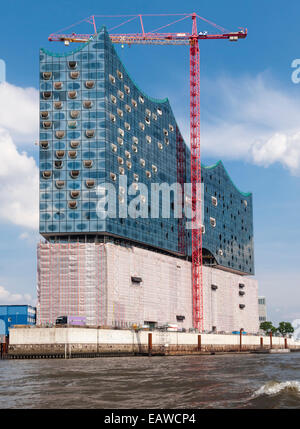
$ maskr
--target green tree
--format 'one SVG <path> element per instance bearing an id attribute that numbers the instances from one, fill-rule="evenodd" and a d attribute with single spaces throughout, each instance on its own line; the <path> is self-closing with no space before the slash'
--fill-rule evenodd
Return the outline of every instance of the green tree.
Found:
<path id="1" fill-rule="evenodd" d="M 290 322 L 280 322 L 278 327 L 277 329 L 280 333 L 283 336 L 287 336 L 285 335 L 290 334 L 294 332 L 294 328 L 292 326 Z"/>
<path id="2" fill-rule="evenodd" d="M 269 334 L 271 332 L 274 334 L 277 330 L 278 329 L 274 327 L 272 323 L 273 322 L 267 321 L 260 323 L 260 329 L 264 331 L 266 333 L 264 334 Z"/>

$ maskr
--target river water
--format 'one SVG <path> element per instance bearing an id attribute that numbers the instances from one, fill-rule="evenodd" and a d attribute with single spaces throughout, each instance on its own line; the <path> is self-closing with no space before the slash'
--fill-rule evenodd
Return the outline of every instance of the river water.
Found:
<path id="1" fill-rule="evenodd" d="M 0 408 L 40 408 L 44 409 L 59 408 L 98 408 L 102 409 L 143 408 L 237 408 L 300 408 L 300 353 L 290 353 L 278 355 L 213 355 L 158 357 L 127 357 L 57 360 L 16 360 L 0 361 Z"/>

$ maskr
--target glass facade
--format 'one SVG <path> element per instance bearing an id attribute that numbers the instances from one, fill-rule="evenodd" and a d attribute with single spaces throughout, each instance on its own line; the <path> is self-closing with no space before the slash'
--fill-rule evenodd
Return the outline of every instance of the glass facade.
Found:
<path id="1" fill-rule="evenodd" d="M 46 238 L 63 240 L 69 237 L 109 235 L 181 255 L 191 255 L 191 232 L 185 228 L 185 221 L 174 217 L 177 202 L 174 192 L 170 192 L 170 216 L 163 215 L 161 197 L 159 203 L 159 214 L 154 219 L 151 205 L 154 201 L 151 185 L 165 183 L 171 185 L 178 182 L 178 168 L 185 182 L 190 182 L 190 153 L 183 141 L 168 100 L 157 100 L 149 97 L 141 91 L 131 78 L 119 58 L 104 27 L 95 37 L 75 51 L 66 55 L 54 54 L 42 49 L 40 53 L 40 233 Z M 204 187 L 204 219 L 205 231 L 203 235 L 204 261 L 212 265 L 218 264 L 229 269 L 252 274 L 254 270 L 253 260 L 252 195 L 242 193 L 235 188 L 221 162 L 214 166 L 201 168 Z M 114 185 L 116 193 L 115 203 L 107 204 L 116 212 L 116 217 L 105 217 L 104 212 L 108 206 L 97 204 L 105 199 L 104 183 Z M 179 230 L 184 227 L 185 242 L 184 250 L 179 243 Z M 135 216 L 125 216 L 129 207 L 134 208 Z M 178 160 L 180 146 L 182 164 L 179 168 Z"/>
<path id="2" fill-rule="evenodd" d="M 213 257 L 218 264 L 230 270 L 238 271 L 254 275 L 253 227 L 253 218 L 252 193 L 242 193 L 233 184 L 222 162 L 218 162 L 215 166 L 201 168 L 204 185 L 204 214 L 205 234 L 203 234 L 203 248 L 208 250 L 203 256 L 208 261 Z"/>

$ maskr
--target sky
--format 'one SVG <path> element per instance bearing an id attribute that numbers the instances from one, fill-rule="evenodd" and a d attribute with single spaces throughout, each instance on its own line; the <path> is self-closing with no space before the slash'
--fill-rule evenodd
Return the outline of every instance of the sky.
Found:
<path id="1" fill-rule="evenodd" d="M 39 239 L 38 229 L 38 146 L 34 145 L 38 138 L 38 109 L 39 49 L 43 47 L 54 52 L 61 52 L 67 49 L 62 43 L 48 42 L 48 35 L 92 15 L 143 14 L 177 14 L 194 12 L 232 31 L 237 31 L 240 27 L 249 29 L 247 38 L 236 43 L 219 40 L 200 41 L 201 101 L 201 133 L 202 163 L 209 165 L 221 159 L 238 188 L 253 193 L 254 215 L 255 275 L 259 283 L 259 295 L 266 296 L 268 317 L 275 324 L 281 321 L 300 319 L 300 228 L 299 224 L 300 202 L 300 86 L 297 72 L 300 62 L 299 31 L 300 2 L 291 0 L 287 3 L 277 0 L 233 0 L 229 3 L 221 0 L 184 1 L 170 0 L 148 2 L 135 0 L 107 2 L 91 0 L 80 1 L 54 0 L 50 2 L 11 0 L 1 5 L 0 26 L 0 67 L 0 303 L 36 303 L 36 244 Z M 149 95 L 156 98 L 168 97 L 180 127 L 188 143 L 189 117 L 189 56 L 187 47 L 134 46 L 122 48 L 118 46 L 117 50 L 125 66 L 136 83 Z M 151 31 L 181 17 L 144 17 L 145 31 Z M 109 29 L 122 23 L 126 18 L 99 18 L 95 19 L 99 29 L 103 23 Z M 182 32 L 191 31 L 191 22 L 186 19 L 166 28 L 166 31 Z M 134 20 L 113 32 L 140 32 L 138 20 Z M 71 32 L 93 32 L 92 26 L 86 23 L 70 28 Z M 198 30 L 214 33 L 216 29 L 203 21 L 198 21 Z M 6 82 L 1 83 L 1 75 L 6 68 Z"/>

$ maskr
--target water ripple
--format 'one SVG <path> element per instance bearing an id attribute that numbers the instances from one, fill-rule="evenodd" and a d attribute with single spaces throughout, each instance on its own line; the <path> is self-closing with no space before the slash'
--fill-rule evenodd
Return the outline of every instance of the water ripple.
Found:
<path id="1" fill-rule="evenodd" d="M 0 361 L 0 408 L 137 408 L 289 408 L 300 408 L 299 353 L 291 353 L 284 355 L 230 355 L 155 357 L 134 357 L 60 360 L 28 360 Z"/>

